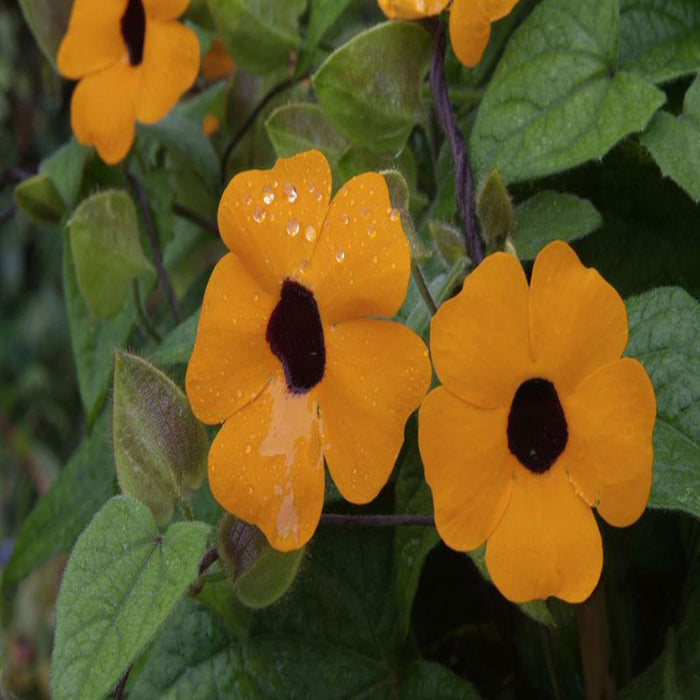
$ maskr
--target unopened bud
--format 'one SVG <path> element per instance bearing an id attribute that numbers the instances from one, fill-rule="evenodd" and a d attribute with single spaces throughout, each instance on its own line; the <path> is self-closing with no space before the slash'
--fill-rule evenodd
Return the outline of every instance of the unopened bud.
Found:
<path id="1" fill-rule="evenodd" d="M 482 236 L 486 243 L 488 253 L 504 250 L 506 242 L 513 232 L 514 223 L 513 208 L 505 185 L 498 170 L 493 169 L 486 177 L 480 186 L 477 201 L 477 213 L 480 223 Z"/>

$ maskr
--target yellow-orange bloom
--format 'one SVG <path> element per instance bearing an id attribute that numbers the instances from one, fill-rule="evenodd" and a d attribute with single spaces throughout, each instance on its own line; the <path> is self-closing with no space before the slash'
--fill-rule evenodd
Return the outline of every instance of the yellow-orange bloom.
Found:
<path id="1" fill-rule="evenodd" d="M 450 11 L 449 28 L 451 41 L 455 54 L 462 64 L 473 67 L 479 63 L 489 41 L 491 23 L 508 15 L 519 0 L 453 0 Z M 378 0 L 380 8 L 389 19 L 418 19 L 439 14 L 448 6 L 450 0 Z"/>
<path id="2" fill-rule="evenodd" d="M 193 353 L 186 373 L 186 391 L 195 415 L 204 423 L 224 423 L 210 449 L 208 464 L 209 483 L 214 497 L 230 513 L 261 528 L 274 548 L 285 551 L 298 548 L 308 541 L 318 524 L 324 500 L 324 459 L 341 494 L 354 504 L 371 501 L 388 479 L 403 440 L 404 423 L 426 394 L 432 375 L 426 346 L 418 336 L 399 324 L 377 318 L 394 316 L 404 299 L 410 272 L 410 253 L 397 211 L 392 209 L 385 180 L 378 173 L 366 173 L 346 182 L 331 202 L 331 169 L 321 152 L 311 151 L 277 162 L 272 170 L 243 172 L 234 177 L 223 194 L 217 217 L 222 238 L 230 252 L 216 266 L 206 289 Z"/>
<path id="3" fill-rule="evenodd" d="M 431 324 L 431 350 L 434 366 L 443 385 L 429 394 L 419 412 L 419 443 L 427 480 L 433 492 L 436 525 L 443 540 L 454 549 L 467 552 L 487 541 L 486 563 L 494 583 L 507 598 L 518 603 L 553 595 L 574 603 L 587 599 L 599 579 L 603 559 L 601 538 L 591 507 L 613 526 L 627 526 L 642 514 L 650 492 L 652 472 L 652 434 L 656 411 L 654 391 L 642 364 L 621 356 L 629 338 L 625 305 L 617 293 L 596 271 L 584 267 L 568 244 L 555 241 L 538 254 L 529 287 L 521 264 L 509 254 L 492 254 L 468 277 L 460 294 L 440 307 Z"/>
<path id="4" fill-rule="evenodd" d="M 156 123 L 169 112 L 181 96 L 195 81 L 199 68 L 199 45 L 195 34 L 175 20 L 184 12 L 190 0 L 75 0 L 66 34 L 58 50 L 57 66 L 63 76 L 80 81 L 74 91 L 71 106 L 71 125 L 77 140 L 84 145 L 95 145 L 102 160 L 114 165 L 125 157 L 133 142 L 136 120 L 145 123 Z"/>
<path id="5" fill-rule="evenodd" d="M 232 74 L 235 69 L 235 63 L 229 54 L 220 38 L 214 38 L 210 47 L 203 57 L 201 69 L 204 78 L 211 81 L 226 77 Z"/>

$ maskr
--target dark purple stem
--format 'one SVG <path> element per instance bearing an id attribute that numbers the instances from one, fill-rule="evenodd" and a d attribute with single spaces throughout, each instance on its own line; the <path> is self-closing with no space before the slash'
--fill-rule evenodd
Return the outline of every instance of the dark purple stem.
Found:
<path id="1" fill-rule="evenodd" d="M 203 575 L 219 558 L 218 550 L 217 550 L 216 546 L 213 546 L 207 550 L 202 557 L 199 564 L 198 573 L 199 576 Z"/>
<path id="2" fill-rule="evenodd" d="M 321 515 L 320 524 L 325 525 L 358 526 L 434 526 L 434 519 L 432 515 L 373 515 L 331 514 L 325 513 Z"/>
<path id="3" fill-rule="evenodd" d="M 444 70 L 446 43 L 445 26 L 438 20 L 435 27 L 430 67 L 430 83 L 436 113 L 442 128 L 447 137 L 455 166 L 455 186 L 457 210 L 463 227 L 467 252 L 475 267 L 483 260 L 484 255 L 482 242 L 478 232 L 474 212 L 474 186 L 472 172 L 463 136 L 458 128 L 451 108 Z"/>

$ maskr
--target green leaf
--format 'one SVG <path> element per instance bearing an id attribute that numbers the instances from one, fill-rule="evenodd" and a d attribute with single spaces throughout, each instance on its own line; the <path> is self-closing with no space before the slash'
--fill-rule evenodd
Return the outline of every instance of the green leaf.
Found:
<path id="1" fill-rule="evenodd" d="M 541 191 L 533 197 L 518 205 L 515 211 L 516 226 L 513 241 L 519 257 L 523 260 L 533 259 L 547 244 L 555 240 L 561 240 L 569 242 L 580 239 L 602 226 L 602 217 L 593 204 L 574 195 L 549 191 Z"/>
<path id="2" fill-rule="evenodd" d="M 347 146 L 347 142 L 329 121 L 322 110 L 318 105 L 309 103 L 296 103 L 284 105 L 276 109 L 265 122 L 265 127 L 278 157 L 286 158 L 308 149 L 319 149 L 331 163 L 336 162 Z"/>
<path id="3" fill-rule="evenodd" d="M 298 31 L 299 18 L 306 6 L 306 0 L 208 0 L 210 10 L 229 53 L 240 67 L 255 73 L 267 73 L 288 63 L 291 51 L 299 46 L 301 41 Z"/>
<path id="4" fill-rule="evenodd" d="M 398 152 L 404 145 L 412 128 L 425 117 L 425 105 L 421 99 L 420 88 L 428 68 L 430 49 L 430 38 L 426 31 L 416 23 L 390 22 L 381 24 L 359 34 L 332 54 L 314 75 L 313 82 L 319 101 L 326 115 L 345 137 L 376 152 Z"/>
<path id="5" fill-rule="evenodd" d="M 69 551 L 94 514 L 112 496 L 112 483 L 114 471 L 108 416 L 104 412 L 97 421 L 90 435 L 85 438 L 52 484 L 50 489 L 38 502 L 23 524 L 18 536 L 9 562 L 3 574 L 3 586 L 6 590 L 22 579 L 53 554 Z"/>
<path id="6" fill-rule="evenodd" d="M 617 70 L 618 0 L 543 0 L 512 36 L 481 104 L 471 136 L 471 151 L 478 177 L 496 166 L 507 183 L 540 177 L 570 168 L 592 159 L 600 158 L 615 144 L 629 134 L 644 129 L 652 115 L 665 101 L 665 94 L 638 76 Z"/>
<path id="7" fill-rule="evenodd" d="M 84 200 L 74 212 L 69 222 L 70 239 L 78 285 L 90 309 L 101 318 L 110 318 L 120 311 L 129 292 L 131 280 L 141 274 L 155 271 L 141 250 L 138 218 L 133 202 L 127 193 L 119 190 L 100 192 Z"/>
<path id="8" fill-rule="evenodd" d="M 65 211 L 65 205 L 61 196 L 50 177 L 40 173 L 24 180 L 14 188 L 14 199 L 19 209 L 31 220 L 40 224 L 58 224 Z"/>
<path id="9" fill-rule="evenodd" d="M 407 636 L 410 626 L 413 603 L 423 566 L 428 555 L 441 539 L 434 527 L 418 526 L 396 527 L 394 537 L 394 547 L 396 563 L 396 587 L 401 629 L 403 635 Z M 412 421 L 407 429 L 406 447 L 395 488 L 395 508 L 397 513 L 406 514 L 432 514 L 433 510 L 432 494 L 426 482 L 418 448 L 415 422 Z"/>
<path id="10" fill-rule="evenodd" d="M 78 540 L 66 567 L 56 607 L 56 632 L 52 663 L 51 692 L 54 700 L 91 700 L 105 695 L 117 682 L 124 671 L 153 637 L 197 575 L 198 563 L 204 549 L 209 528 L 203 523 L 191 522 L 175 523 L 161 536 L 149 510 L 131 498 L 120 496 L 112 499 L 101 509 Z"/>
<path id="11" fill-rule="evenodd" d="M 177 113 L 172 113 L 154 124 L 138 126 L 139 130 L 149 135 L 155 136 L 162 144 L 187 160 L 190 165 L 200 176 L 207 183 L 211 186 L 218 186 L 219 180 L 219 162 L 211 142 L 202 129 L 201 120 L 194 120 Z"/>
<path id="12" fill-rule="evenodd" d="M 62 199 L 67 208 L 72 209 L 77 201 L 87 160 L 90 153 L 90 149 L 79 144 L 75 139 L 71 139 L 68 143 L 62 146 L 42 162 L 39 168 L 39 172 L 49 177 Z"/>
<path id="13" fill-rule="evenodd" d="M 197 604 L 188 602 L 177 610 L 149 651 L 130 689 L 130 700 L 160 698 L 263 697 L 294 694 L 299 696 L 327 697 L 331 688 L 333 697 L 352 697 L 371 689 L 382 695 L 390 695 L 398 675 L 399 643 L 392 572 L 390 568 L 392 532 L 380 532 L 325 530 L 321 528 L 309 546 L 310 552 L 291 591 L 281 602 L 254 615 L 247 642 L 243 643 L 222 621 Z"/>
<path id="14" fill-rule="evenodd" d="M 416 660 L 411 663 L 402 674 L 398 697 L 402 700 L 479 700 L 480 695 L 468 682 L 440 664 L 424 660 Z"/>
<path id="15" fill-rule="evenodd" d="M 198 310 L 167 334 L 162 340 L 161 344 L 151 353 L 150 358 L 156 365 L 169 366 L 188 363 L 193 349 L 200 312 Z"/>
<path id="16" fill-rule="evenodd" d="M 305 45 L 300 57 L 296 75 L 303 74 L 312 64 L 315 51 L 324 35 L 334 24 L 350 4 L 351 0 L 310 0 L 309 20 L 305 40 Z"/>
<path id="17" fill-rule="evenodd" d="M 620 32 L 619 51 L 620 65 L 624 70 L 632 72 L 657 83 L 665 82 L 700 69 L 700 4 L 695 0 L 620 0 Z"/>
<path id="18" fill-rule="evenodd" d="M 642 136 L 641 142 L 651 153 L 664 175 L 671 178 L 685 190 L 696 203 L 700 201 L 700 77 L 697 77 L 688 90 L 685 97 L 683 115 L 675 116 L 665 111 L 661 111 L 655 115 L 649 126 Z"/>
<path id="19" fill-rule="evenodd" d="M 197 488 L 202 482 L 206 468 L 208 441 L 203 425 L 195 419 L 185 395 L 166 375 L 143 359 L 122 351 L 116 351 L 115 356 L 113 423 L 114 455 L 120 488 L 124 494 L 136 498 L 150 508 L 157 523 L 163 525 L 171 518 L 175 503 L 187 502 L 187 492 Z"/>
<path id="20" fill-rule="evenodd" d="M 66 32 L 73 1 L 69 0 L 19 0 L 19 4 L 27 22 L 41 50 L 48 60 L 54 65 L 57 52 L 60 44 Z"/>
<path id="21" fill-rule="evenodd" d="M 116 316 L 108 321 L 93 318 L 78 287 L 67 230 L 64 237 L 63 260 L 63 286 L 74 358 L 77 370 L 79 391 L 89 427 L 91 426 L 101 407 L 107 393 L 112 370 L 112 357 L 114 348 L 123 346 L 127 341 L 134 323 L 134 311 L 130 301 Z"/>
<path id="22" fill-rule="evenodd" d="M 646 700 L 651 699 L 676 700 L 700 697 L 700 558 L 697 551 L 687 573 L 682 617 L 678 626 L 668 630 L 664 652 L 646 670 L 619 693 L 620 700 Z"/>
<path id="23" fill-rule="evenodd" d="M 649 503 L 649 507 L 684 511 L 700 518 L 700 357 L 697 352 L 700 345 L 700 304 L 680 288 L 658 288 L 627 300 L 630 331 L 630 338 L 626 353 L 642 362 L 651 378 L 656 394 L 658 413 L 654 436 L 654 463 L 653 484 Z"/>

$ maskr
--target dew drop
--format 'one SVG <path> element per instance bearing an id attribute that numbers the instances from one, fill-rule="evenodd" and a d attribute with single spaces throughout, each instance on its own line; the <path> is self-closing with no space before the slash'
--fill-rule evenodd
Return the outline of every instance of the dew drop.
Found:
<path id="1" fill-rule="evenodd" d="M 364 217 L 368 216 L 370 212 L 369 208 L 365 207 L 364 207 L 361 212 L 362 216 Z"/>
<path id="2" fill-rule="evenodd" d="M 289 236 L 294 237 L 298 235 L 300 228 L 300 224 L 298 220 L 294 218 L 290 218 L 287 223 L 286 231 Z"/>
<path id="3" fill-rule="evenodd" d="M 372 261 L 375 265 L 378 261 L 378 257 L 375 255 L 374 257 L 373 255 Z"/>
<path id="4" fill-rule="evenodd" d="M 241 399 L 243 397 L 243 393 L 242 389 L 239 388 L 236 393 L 237 398 Z"/>
<path id="5" fill-rule="evenodd" d="M 377 229 L 375 225 L 371 224 L 368 228 L 367 231 L 367 235 L 372 239 L 376 238 L 377 233 Z"/>
<path id="6" fill-rule="evenodd" d="M 264 208 L 260 206 L 257 206 L 253 214 L 254 221 L 257 223 L 261 223 L 265 220 L 266 216 L 266 212 Z"/>
<path id="7" fill-rule="evenodd" d="M 323 199 L 323 195 L 321 191 L 318 191 L 316 195 L 316 198 L 318 202 L 321 202 Z"/>
<path id="8" fill-rule="evenodd" d="M 245 454 L 250 454 L 252 451 L 252 445 L 250 444 L 246 444 L 244 450 Z"/>
<path id="9" fill-rule="evenodd" d="M 270 186 L 266 185 L 262 190 L 263 194 L 263 200 L 265 204 L 270 205 L 274 200 L 275 196 Z"/>
<path id="10" fill-rule="evenodd" d="M 305 237 L 307 241 L 312 242 L 315 240 L 316 236 L 316 230 L 314 226 L 312 225 L 308 225 L 305 230 Z"/>
<path id="11" fill-rule="evenodd" d="M 343 262 L 345 258 L 345 252 L 342 250 L 338 250 L 336 253 L 336 261 L 339 263 Z"/>
<path id="12" fill-rule="evenodd" d="M 243 200 L 246 205 L 248 205 L 252 202 L 252 198 L 250 194 L 245 194 Z"/>
<path id="13" fill-rule="evenodd" d="M 308 185 L 308 190 L 310 193 L 314 193 L 316 188 L 313 182 L 309 182 Z"/>
<path id="14" fill-rule="evenodd" d="M 293 184 L 288 182 L 283 185 L 283 192 L 286 197 L 290 203 L 294 203 L 298 196 L 297 190 Z"/>
<path id="15" fill-rule="evenodd" d="M 396 221 L 399 219 L 400 215 L 399 211 L 396 209 L 392 209 L 389 214 L 389 217 L 391 221 Z"/>
<path id="16" fill-rule="evenodd" d="M 341 213 L 339 218 L 340 218 L 341 223 L 346 224 L 350 223 L 349 222 L 349 217 L 347 213 L 343 212 L 344 213 Z"/>

